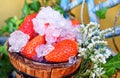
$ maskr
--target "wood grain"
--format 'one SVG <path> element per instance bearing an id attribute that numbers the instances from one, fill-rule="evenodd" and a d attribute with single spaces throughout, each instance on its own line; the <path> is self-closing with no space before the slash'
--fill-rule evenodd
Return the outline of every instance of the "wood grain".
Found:
<path id="1" fill-rule="evenodd" d="M 81 61 L 81 58 L 78 58 L 75 64 L 71 64 L 67 62 L 63 63 L 52 64 L 48 64 L 37 62 L 31 60 L 21 56 L 20 54 L 13 52 L 14 53 L 8 52 L 9 57 L 12 64 L 17 71 L 21 72 L 36 78 L 60 78 L 71 75 L 72 74 L 77 70 L 80 65 Z M 16 77 L 19 78 L 24 78 L 23 76 L 17 73 L 16 72 Z"/>

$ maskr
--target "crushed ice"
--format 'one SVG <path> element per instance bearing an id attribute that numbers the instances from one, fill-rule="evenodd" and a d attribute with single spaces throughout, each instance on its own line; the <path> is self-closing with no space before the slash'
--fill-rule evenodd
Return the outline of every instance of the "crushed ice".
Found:
<path id="1" fill-rule="evenodd" d="M 44 44 L 37 46 L 36 50 L 37 56 L 38 58 L 46 55 L 54 49 L 54 46 L 53 46 L 49 44 Z"/>
<path id="2" fill-rule="evenodd" d="M 69 63 L 71 64 L 75 64 L 77 59 L 75 56 L 71 56 L 70 58 L 69 56 Z"/>
<path id="3" fill-rule="evenodd" d="M 36 18 L 33 19 L 34 29 L 37 33 L 41 35 L 45 35 L 46 42 L 50 44 L 61 41 L 62 40 L 66 39 L 70 39 L 74 40 L 75 38 L 75 27 L 73 27 L 71 21 L 69 19 L 65 19 L 63 15 L 62 15 L 57 11 L 54 10 L 50 7 L 42 7 L 40 11 L 37 15 Z M 49 24 L 47 27 L 46 24 Z"/>
<path id="4" fill-rule="evenodd" d="M 9 39 L 8 40 L 10 46 L 9 49 L 10 52 L 20 52 L 21 48 L 24 46 L 25 46 L 29 39 L 30 38 L 29 35 L 25 34 L 21 31 L 18 30 L 16 31 L 11 34 L 10 35 Z"/>

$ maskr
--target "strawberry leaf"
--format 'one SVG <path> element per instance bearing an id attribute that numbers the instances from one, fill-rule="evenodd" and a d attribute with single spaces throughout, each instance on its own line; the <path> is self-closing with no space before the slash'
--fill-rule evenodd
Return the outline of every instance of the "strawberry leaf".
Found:
<path id="1" fill-rule="evenodd" d="M 103 8 L 105 9 L 101 9 L 98 11 L 96 11 L 96 14 L 99 18 L 104 19 L 105 19 L 106 11 L 107 13 L 107 8 Z"/>

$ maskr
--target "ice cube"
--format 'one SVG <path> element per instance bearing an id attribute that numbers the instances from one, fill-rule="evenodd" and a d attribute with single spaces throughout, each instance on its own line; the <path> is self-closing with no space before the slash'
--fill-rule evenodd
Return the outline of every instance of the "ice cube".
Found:
<path id="1" fill-rule="evenodd" d="M 45 39 L 48 45 L 49 44 L 53 44 L 57 41 L 57 37 L 51 36 L 52 35 L 47 35 L 46 34 Z"/>
<path id="2" fill-rule="evenodd" d="M 46 29 L 46 30 L 45 34 L 50 36 L 50 35 L 54 37 L 59 37 L 61 32 L 61 29 L 58 29 L 54 27 L 50 26 Z"/>
<path id="3" fill-rule="evenodd" d="M 35 56 L 33 56 L 32 59 L 36 61 L 40 62 L 44 61 L 44 57 L 39 57 L 38 59 L 37 55 Z"/>
<path id="4" fill-rule="evenodd" d="M 49 44 L 44 44 L 37 46 L 36 50 L 38 59 L 40 57 L 42 57 L 46 55 L 54 49 L 54 46 L 53 46 Z"/>
<path id="5" fill-rule="evenodd" d="M 35 32 L 36 32 L 42 36 L 45 34 L 45 28 L 44 24 L 42 20 L 40 21 L 39 21 L 36 19 L 31 20 L 33 21 L 34 27 Z"/>
<path id="6" fill-rule="evenodd" d="M 63 29 L 61 32 L 60 36 L 57 41 L 57 42 L 67 39 L 75 40 L 76 38 L 75 32 L 73 30 L 75 29 L 71 30 L 67 29 L 69 30 L 65 29 Z"/>
<path id="7" fill-rule="evenodd" d="M 9 39 L 8 40 L 10 46 L 9 51 L 12 52 L 20 52 L 21 48 L 24 46 L 25 46 L 29 39 L 30 38 L 29 35 L 25 34 L 21 31 L 18 30 L 16 31 L 11 34 L 10 35 Z"/>
<path id="8" fill-rule="evenodd" d="M 77 59 L 75 56 L 71 56 L 70 58 L 69 56 L 69 63 L 71 64 L 75 64 Z"/>
<path id="9" fill-rule="evenodd" d="M 61 30 L 59 29 L 55 29 L 52 34 L 52 36 L 57 37 L 59 37 L 61 32 Z"/>

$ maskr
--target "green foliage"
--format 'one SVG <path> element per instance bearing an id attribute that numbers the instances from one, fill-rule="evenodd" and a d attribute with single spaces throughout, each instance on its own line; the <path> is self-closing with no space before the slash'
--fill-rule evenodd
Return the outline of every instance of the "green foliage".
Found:
<path id="1" fill-rule="evenodd" d="M 34 12 L 38 12 L 40 8 L 41 5 L 40 4 L 39 0 L 32 0 L 32 2 L 31 3 L 27 3 L 27 1 L 25 0 L 24 5 L 22 9 L 22 18 L 26 18 L 24 17 Z"/>
<path id="2" fill-rule="evenodd" d="M 46 0 L 46 3 L 44 4 L 48 5 L 49 0 Z"/>
<path id="3" fill-rule="evenodd" d="M 56 4 L 59 5 L 60 5 L 60 1 L 62 0 L 56 0 Z"/>
<path id="4" fill-rule="evenodd" d="M 2 46 L 0 46 L 0 53 L 2 53 L 6 55 L 7 55 L 7 52 L 6 43 Z"/>
<path id="5" fill-rule="evenodd" d="M 112 75 L 116 73 L 117 70 L 120 70 L 120 53 L 118 53 L 118 54 L 109 59 L 106 64 L 103 65 L 103 67 L 104 67 L 106 72 L 105 72 L 104 76 L 108 76 L 108 78 L 112 76 Z"/>
<path id="6" fill-rule="evenodd" d="M 0 30 L 0 35 L 1 35 L 6 32 L 11 33 L 17 29 L 19 25 L 23 20 L 21 19 L 16 18 L 18 17 L 12 17 L 8 18 L 5 22 L 6 22 L 6 25 L 2 27 L 1 32 Z"/>
<path id="7" fill-rule="evenodd" d="M 96 14 L 99 18 L 104 19 L 105 19 L 106 11 L 107 13 L 107 8 L 103 8 L 105 9 L 100 9 L 100 10 L 96 12 Z"/>
<path id="8" fill-rule="evenodd" d="M 22 9 L 22 18 L 26 18 L 24 17 L 30 14 L 30 8 L 26 0 L 25 0 L 24 5 Z"/>
<path id="9" fill-rule="evenodd" d="M 41 6 L 39 1 L 37 0 L 33 0 L 33 2 L 29 4 L 30 9 L 36 12 L 38 12 Z"/>
<path id="10" fill-rule="evenodd" d="M 62 14 L 64 14 L 64 13 L 63 9 L 59 6 L 53 6 L 52 8 L 57 11 L 58 11 Z"/>
<path id="11" fill-rule="evenodd" d="M 88 73 L 84 73 L 86 70 L 86 68 L 87 70 L 90 65 L 90 62 L 92 62 L 88 59 L 82 59 L 82 62 L 77 73 L 75 74 L 75 78 L 88 78 L 89 76 L 89 74 Z"/>
<path id="12" fill-rule="evenodd" d="M 3 46 L 0 46 L 0 54 L 2 54 L 4 55 L 0 56 L 0 78 L 8 78 L 8 74 L 9 76 L 11 72 L 12 72 L 13 68 L 9 60 L 9 58 L 7 54 L 6 45 L 5 43 Z"/>

